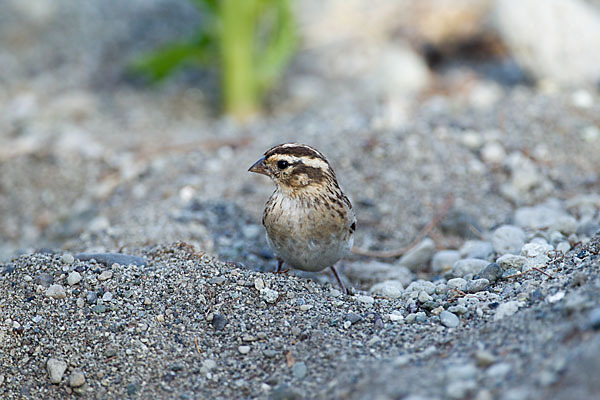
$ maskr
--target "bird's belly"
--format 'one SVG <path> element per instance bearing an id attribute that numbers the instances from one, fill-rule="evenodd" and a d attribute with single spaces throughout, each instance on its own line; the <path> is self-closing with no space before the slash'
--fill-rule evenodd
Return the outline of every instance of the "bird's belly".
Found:
<path id="1" fill-rule="evenodd" d="M 307 233 L 306 227 L 293 223 L 288 219 L 287 224 L 273 224 L 267 228 L 267 238 L 271 247 L 284 262 L 294 268 L 309 271 L 319 271 L 332 266 L 348 252 L 352 245 L 353 237 L 349 232 L 343 232 L 339 229 L 332 230 L 330 226 L 319 229 L 310 229 Z"/>

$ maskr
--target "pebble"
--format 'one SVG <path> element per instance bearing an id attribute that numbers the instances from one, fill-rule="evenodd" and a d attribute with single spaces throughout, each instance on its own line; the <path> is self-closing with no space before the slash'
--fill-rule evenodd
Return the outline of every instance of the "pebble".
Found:
<path id="1" fill-rule="evenodd" d="M 79 298 L 76 300 L 76 304 L 78 308 L 83 308 L 85 304 L 85 300 L 83 298 Z"/>
<path id="2" fill-rule="evenodd" d="M 308 304 L 304 304 L 299 307 L 299 309 L 302 311 L 307 311 L 313 308 L 313 305 Z"/>
<path id="3" fill-rule="evenodd" d="M 478 278 L 486 279 L 490 282 L 494 282 L 496 281 L 502 277 L 503 271 L 499 264 L 495 263 L 490 263 L 479 273 Z"/>
<path id="4" fill-rule="evenodd" d="M 53 276 L 45 272 L 41 272 L 36 278 L 34 282 L 46 288 L 48 288 L 54 281 L 54 280 Z"/>
<path id="5" fill-rule="evenodd" d="M 456 314 L 463 315 L 467 313 L 468 311 L 467 307 L 463 305 L 455 305 L 457 306 L 452 306 L 448 308 L 448 311 Z"/>
<path id="6" fill-rule="evenodd" d="M 72 254 L 68 253 L 66 253 L 62 255 L 61 260 L 63 263 L 68 264 L 72 264 L 74 261 L 75 260 Z"/>
<path id="7" fill-rule="evenodd" d="M 500 320 L 508 316 L 510 316 L 516 313 L 521 305 L 521 302 L 517 301 L 508 301 L 510 302 L 500 304 L 496 310 L 494 317 L 494 321 Z"/>
<path id="8" fill-rule="evenodd" d="M 71 286 L 75 285 L 81 281 L 82 279 L 82 277 L 80 273 L 76 271 L 72 271 L 74 272 L 70 272 L 67 278 L 67 283 Z"/>
<path id="9" fill-rule="evenodd" d="M 514 216 L 514 224 L 522 228 L 527 228 L 537 230 L 548 228 L 556 223 L 561 216 L 565 215 L 563 211 L 557 209 L 546 205 L 538 205 L 533 207 L 523 207 L 516 210 Z"/>
<path id="10" fill-rule="evenodd" d="M 458 317 L 454 314 L 448 311 L 442 311 L 439 316 L 441 324 L 447 327 L 448 328 L 456 328 L 459 324 L 460 322 Z"/>
<path id="11" fill-rule="evenodd" d="M 71 373 L 69 377 L 69 386 L 74 388 L 82 386 L 85 382 L 85 377 L 83 373 L 83 372 L 76 370 Z"/>
<path id="12" fill-rule="evenodd" d="M 306 376 L 307 372 L 307 367 L 305 363 L 303 362 L 296 362 L 293 366 L 292 368 L 294 376 L 298 379 L 302 379 Z"/>
<path id="13" fill-rule="evenodd" d="M 375 301 L 375 300 L 373 297 L 365 295 L 357 295 L 355 298 L 357 302 L 364 303 L 362 304 L 369 305 L 373 305 Z"/>
<path id="14" fill-rule="evenodd" d="M 506 152 L 504 148 L 500 143 L 493 141 L 494 142 L 489 142 L 484 145 L 481 150 L 481 156 L 482 160 L 488 164 L 494 164 L 498 165 L 502 163 L 502 162 L 506 157 Z"/>
<path id="15" fill-rule="evenodd" d="M 592 328 L 596 330 L 600 330 L 600 307 L 598 307 L 594 309 L 589 313 L 589 323 Z"/>
<path id="16" fill-rule="evenodd" d="M 111 292 L 107 291 L 107 293 L 106 291 L 102 297 L 102 301 L 106 302 L 110 302 L 113 298 L 113 294 Z"/>
<path id="17" fill-rule="evenodd" d="M 398 264 L 407 268 L 411 270 L 417 270 L 422 269 L 428 264 L 432 257 L 434 253 L 435 249 L 435 244 L 433 240 L 429 238 L 424 238 L 418 245 L 411 249 L 404 255 L 399 259 Z"/>
<path id="18" fill-rule="evenodd" d="M 438 273 L 447 271 L 451 269 L 455 262 L 460 259 L 460 252 L 457 250 L 441 250 L 434 254 L 431 261 L 431 265 L 432 271 Z"/>
<path id="19" fill-rule="evenodd" d="M 259 277 L 254 280 L 254 286 L 256 290 L 260 291 L 265 288 L 265 284 L 263 279 Z"/>
<path id="20" fill-rule="evenodd" d="M 434 299 L 426 292 L 422 290 L 419 294 L 418 299 L 420 303 L 425 303 L 432 300 Z"/>
<path id="21" fill-rule="evenodd" d="M 489 282 L 490 283 L 488 279 L 480 278 L 481 279 L 477 279 L 471 280 L 467 282 L 466 291 L 469 293 L 476 293 L 482 291 L 489 286 Z"/>
<path id="22" fill-rule="evenodd" d="M 492 256 L 494 252 L 494 248 L 492 243 L 486 241 L 478 240 L 467 240 L 460 249 L 459 252 L 462 258 L 466 258 L 487 259 Z"/>
<path id="23" fill-rule="evenodd" d="M 261 298 L 268 303 L 272 304 L 276 302 L 279 297 L 279 292 L 268 288 L 263 288 L 260 292 Z"/>
<path id="24" fill-rule="evenodd" d="M 490 352 L 486 350 L 479 350 L 475 352 L 475 358 L 476 362 L 479 367 L 486 368 L 491 365 L 496 361 L 496 357 Z"/>
<path id="25" fill-rule="evenodd" d="M 409 284 L 405 291 L 408 292 L 419 292 L 424 291 L 428 294 L 430 295 L 434 294 L 436 289 L 436 285 L 432 282 L 420 279 L 418 280 L 413 282 Z"/>
<path id="26" fill-rule="evenodd" d="M 398 311 L 393 311 L 392 313 L 388 315 L 390 321 L 395 322 L 399 322 L 404 320 L 404 316 Z"/>
<path id="27" fill-rule="evenodd" d="M 238 349 L 239 352 L 244 355 L 249 353 L 251 349 L 251 347 L 247 345 L 241 345 L 243 346 L 239 346 Z"/>
<path id="28" fill-rule="evenodd" d="M 54 284 L 50 286 L 49 286 L 45 293 L 47 297 L 58 299 L 62 299 L 66 297 L 66 294 L 65 289 L 62 285 Z"/>
<path id="29" fill-rule="evenodd" d="M 467 282 L 465 279 L 461 278 L 454 278 L 449 280 L 448 279 L 447 286 L 449 290 L 459 290 L 464 291 L 466 288 Z"/>
<path id="30" fill-rule="evenodd" d="M 362 320 L 362 316 L 356 313 L 355 313 L 352 312 L 345 315 L 344 318 L 345 321 L 349 321 L 352 324 L 354 324 Z"/>
<path id="31" fill-rule="evenodd" d="M 50 358 L 47 362 L 46 366 L 50 378 L 50 382 L 54 384 L 60 383 L 65 372 L 67 367 L 67 362 L 53 358 Z"/>
<path id="32" fill-rule="evenodd" d="M 402 296 L 404 289 L 401 281 L 397 280 L 388 280 L 376 284 L 371 287 L 369 291 L 370 293 L 379 295 L 387 297 L 391 299 L 396 299 Z"/>
<path id="33" fill-rule="evenodd" d="M 119 253 L 81 253 L 76 255 L 76 258 L 82 261 L 88 261 L 93 259 L 97 262 L 104 265 L 108 267 L 112 266 L 114 264 L 125 265 L 146 266 L 147 262 L 145 258 L 137 256 L 133 256 Z"/>
<path id="34" fill-rule="evenodd" d="M 212 322 L 211 320 L 210 322 L 216 330 L 220 330 L 224 329 L 228 322 L 227 318 L 221 314 L 215 313 L 212 318 Z"/>
<path id="35" fill-rule="evenodd" d="M 337 289 L 331 289 L 329 293 L 330 296 L 336 298 L 340 297 L 343 294 Z"/>
<path id="36" fill-rule="evenodd" d="M 216 368 L 217 366 L 217 362 L 211 359 L 205 359 L 202 364 L 202 368 L 207 372 L 212 370 Z"/>
<path id="37" fill-rule="evenodd" d="M 452 272 L 455 277 L 464 277 L 469 274 L 476 275 L 480 273 L 489 263 L 488 261 L 480 259 L 464 259 L 456 262 L 452 268 Z"/>
<path id="38" fill-rule="evenodd" d="M 498 258 L 495 262 L 504 270 L 513 269 L 521 272 L 522 267 L 527 264 L 527 258 L 523 256 L 519 255 L 509 254 L 505 254 Z"/>
<path id="39" fill-rule="evenodd" d="M 99 275 L 97 279 L 100 281 L 105 281 L 111 279 L 113 275 L 112 271 L 108 270 L 105 270 Z"/>
<path id="40" fill-rule="evenodd" d="M 105 305 L 101 304 L 97 305 L 95 305 L 92 309 L 94 312 L 99 314 L 104 313 L 107 311 L 107 307 Z M 157 319 L 158 321 L 158 317 L 157 315 Z"/>
<path id="41" fill-rule="evenodd" d="M 521 249 L 525 243 L 525 232 L 519 227 L 511 225 L 502 225 L 493 232 L 492 237 L 492 242 L 494 251 L 499 254 L 505 254 L 509 253 L 516 254 L 520 253 Z"/>

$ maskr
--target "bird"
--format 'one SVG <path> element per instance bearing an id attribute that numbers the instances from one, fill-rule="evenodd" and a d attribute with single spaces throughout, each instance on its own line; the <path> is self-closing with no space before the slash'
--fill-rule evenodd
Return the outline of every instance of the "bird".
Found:
<path id="1" fill-rule="evenodd" d="M 261 221 L 266 231 L 267 241 L 277 257 L 276 272 L 281 272 L 284 263 L 293 268 L 305 271 L 318 272 L 330 267 L 343 292 L 350 294 L 339 277 L 334 265 L 347 254 L 353 245 L 356 226 L 356 216 L 350 201 L 340 188 L 334 171 L 325 156 L 315 148 L 304 144 L 294 143 L 284 143 L 270 148 L 247 171 L 268 176 L 275 184 L 275 190 L 266 203 Z"/>

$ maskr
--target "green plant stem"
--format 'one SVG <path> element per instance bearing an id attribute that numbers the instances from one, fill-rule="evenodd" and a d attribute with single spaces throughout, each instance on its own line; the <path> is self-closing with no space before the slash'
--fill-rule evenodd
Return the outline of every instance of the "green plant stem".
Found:
<path id="1" fill-rule="evenodd" d="M 255 25 L 256 21 L 256 0 L 222 0 L 220 5 L 221 19 L 221 47 L 223 94 L 225 111 L 242 120 L 246 119 L 257 112 L 259 101 L 253 58 Z"/>

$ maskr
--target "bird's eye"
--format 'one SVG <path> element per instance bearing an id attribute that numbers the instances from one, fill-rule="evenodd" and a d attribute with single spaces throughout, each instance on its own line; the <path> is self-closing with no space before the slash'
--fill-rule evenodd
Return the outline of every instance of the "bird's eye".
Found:
<path id="1" fill-rule="evenodd" d="M 282 170 L 287 168 L 289 165 L 288 161 L 284 160 L 279 160 L 277 163 L 277 167 Z"/>

